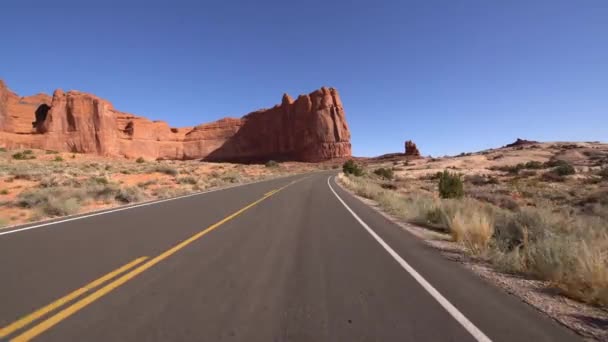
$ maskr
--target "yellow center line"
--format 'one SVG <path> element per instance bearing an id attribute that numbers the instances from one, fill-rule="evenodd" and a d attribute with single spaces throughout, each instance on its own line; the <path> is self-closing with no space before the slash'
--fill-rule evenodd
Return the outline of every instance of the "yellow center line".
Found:
<path id="1" fill-rule="evenodd" d="M 274 189 L 270 191 L 265 194 L 264 196 L 270 196 L 278 191 L 277 189 Z"/>
<path id="2" fill-rule="evenodd" d="M 251 208 L 273 195 L 291 185 L 308 177 L 304 177 L 296 181 L 293 181 L 286 185 L 255 201 L 207 228 L 169 249 L 159 255 L 104 286 L 91 294 L 59 312 L 11 340 L 14 342 L 22 342 L 29 341 L 77 312 L 125 283 L 169 257 L 190 244 Z"/>
<path id="3" fill-rule="evenodd" d="M 5 337 L 14 332 L 22 328 L 52 311 L 68 303 L 83 294 L 101 285 L 107 281 L 128 270 L 139 264 L 147 259 L 147 257 L 140 257 L 125 265 L 105 275 L 82 287 L 61 298 L 60 298 L 40 309 L 33 312 L 28 315 L 21 318 L 7 326 L 0 329 L 0 337 Z"/>

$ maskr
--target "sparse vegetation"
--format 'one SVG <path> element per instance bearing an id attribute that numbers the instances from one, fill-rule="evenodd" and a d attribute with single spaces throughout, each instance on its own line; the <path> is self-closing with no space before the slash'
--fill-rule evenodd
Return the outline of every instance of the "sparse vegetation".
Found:
<path id="1" fill-rule="evenodd" d="M 374 174 L 375 174 L 383 178 L 388 180 L 392 180 L 394 175 L 394 173 L 392 169 L 386 168 L 378 168 L 374 170 Z"/>
<path id="2" fill-rule="evenodd" d="M 145 159 L 142 157 L 140 157 L 136 159 L 136 163 L 140 164 L 145 163 Z"/>
<path id="3" fill-rule="evenodd" d="M 11 217 L 11 223 L 17 224 L 88 211 L 109 206 L 133 203 L 143 200 L 173 197 L 207 189 L 252 181 L 314 168 L 310 166 L 287 162 L 275 168 L 267 168 L 262 165 L 213 164 L 197 161 L 165 161 L 137 163 L 137 160 L 124 161 L 84 155 L 77 159 L 75 154 L 66 154 L 75 157 L 67 163 L 58 159 L 64 155 L 48 151 L 17 150 L 10 153 L 0 154 L 0 184 L 12 184 L 10 188 L 0 188 L 0 195 L 4 196 L 0 204 L 0 217 L 7 215 Z M 14 152 L 19 154 L 19 162 L 12 162 Z M 31 156 L 41 156 L 34 161 Z"/>
<path id="4" fill-rule="evenodd" d="M 363 169 L 358 165 L 352 159 L 347 161 L 343 164 L 343 172 L 346 174 L 351 174 L 355 176 L 362 176 L 363 174 Z"/>
<path id="5" fill-rule="evenodd" d="M 265 167 L 270 168 L 278 167 L 279 165 L 279 163 L 273 160 L 270 160 L 265 163 Z"/>
<path id="6" fill-rule="evenodd" d="M 187 177 L 182 177 L 177 179 L 177 182 L 180 184 L 188 184 L 193 185 L 197 184 L 197 180 L 195 177 L 189 176 L 185 176 Z"/>
<path id="7" fill-rule="evenodd" d="M 179 174 L 178 170 L 172 167 L 164 165 L 158 165 L 152 170 L 155 172 L 157 172 L 165 174 L 172 176 L 176 176 Z"/>
<path id="8" fill-rule="evenodd" d="M 444 172 L 437 175 L 439 179 L 438 185 L 439 193 L 442 198 L 460 198 L 464 196 L 464 188 L 461 176 L 457 174 L 444 170 Z"/>
<path id="9" fill-rule="evenodd" d="M 139 202 L 147 198 L 140 188 L 136 187 L 128 187 L 119 190 L 115 197 L 116 200 L 123 203 L 130 203 Z"/>
<path id="10" fill-rule="evenodd" d="M 60 156 L 56 156 L 53 160 L 53 161 L 57 162 L 61 162 L 65 160 Z"/>
<path id="11" fill-rule="evenodd" d="M 538 161 L 521 162 L 513 166 L 489 167 L 492 171 L 502 171 L 506 173 L 495 173 L 489 172 L 469 174 L 465 177 L 468 189 L 455 185 L 461 177 L 446 170 L 436 173 L 429 172 L 429 163 L 442 163 L 436 160 L 418 164 L 414 169 L 407 169 L 407 176 L 420 169 L 420 176 L 407 182 L 391 182 L 396 187 L 386 187 L 384 180 L 373 176 L 353 177 L 349 175 L 340 175 L 340 182 L 360 196 L 374 200 L 387 212 L 409 222 L 447 232 L 453 240 L 464 246 L 466 251 L 506 272 L 519 274 L 543 280 L 568 297 L 608 308 L 608 193 L 604 185 L 608 175 L 607 168 L 577 169 L 584 177 L 567 178 L 578 171 L 573 163 L 553 157 L 546 162 Z M 441 184 L 438 197 L 434 195 L 437 183 Z M 441 167 L 445 168 L 451 164 L 445 162 Z M 561 148 L 554 153 L 562 153 Z"/>
<path id="12" fill-rule="evenodd" d="M 21 152 L 18 152 L 12 155 L 12 158 L 16 160 L 28 160 L 35 159 L 36 157 L 31 150 L 25 150 Z"/>

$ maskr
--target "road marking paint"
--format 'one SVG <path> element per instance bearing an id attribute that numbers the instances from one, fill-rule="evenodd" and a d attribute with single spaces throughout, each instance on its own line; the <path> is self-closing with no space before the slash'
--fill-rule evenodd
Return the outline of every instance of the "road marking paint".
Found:
<path id="1" fill-rule="evenodd" d="M 48 313 L 68 303 L 83 294 L 101 285 L 107 281 L 112 279 L 117 276 L 141 263 L 147 259 L 147 257 L 140 257 L 125 265 L 105 275 L 82 287 L 61 298 L 58 299 L 42 308 L 35 311 L 21 318 L 5 327 L 0 329 L 0 337 L 5 337 L 14 332 L 24 327 L 34 321 L 42 317 Z"/>
<path id="2" fill-rule="evenodd" d="M 469 320 L 453 305 L 442 295 L 412 267 L 366 224 L 342 199 L 333 188 L 330 183 L 331 176 L 327 179 L 327 183 L 330 189 L 336 197 L 349 212 L 385 250 L 424 288 L 450 315 L 457 321 L 479 342 L 491 342 L 491 339 L 489 338 Z"/>
<path id="3" fill-rule="evenodd" d="M 253 202 L 189 238 L 185 240 L 143 264 L 104 286 L 91 294 L 59 312 L 11 340 L 14 342 L 22 342 L 29 341 L 49 329 L 71 316 L 88 305 L 124 284 L 128 281 L 159 263 L 200 238 L 214 230 L 223 224 L 233 219 L 249 209 L 289 186 L 298 182 L 294 181 L 276 190 L 273 194 L 265 196 Z"/>
<path id="4" fill-rule="evenodd" d="M 263 195 L 266 196 L 270 196 L 278 191 L 277 189 L 274 189 L 270 191 Z"/>
<path id="5" fill-rule="evenodd" d="M 244 186 L 280 179 L 285 177 L 276 178 L 232 186 L 200 192 L 172 198 L 152 201 L 134 205 L 121 207 L 116 209 L 102 210 L 101 211 L 74 217 L 59 220 L 35 225 L 17 229 L 1 232 L 0 231 L 0 236 L 44 227 L 87 218 L 97 216 L 118 212 L 141 207 L 158 204 L 166 202 L 210 193 L 217 192 L 234 188 Z M 301 179 L 308 178 L 308 176 Z"/>

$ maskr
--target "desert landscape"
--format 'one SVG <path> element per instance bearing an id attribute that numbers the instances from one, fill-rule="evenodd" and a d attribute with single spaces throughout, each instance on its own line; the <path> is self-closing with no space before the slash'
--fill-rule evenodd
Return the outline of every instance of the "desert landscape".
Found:
<path id="1" fill-rule="evenodd" d="M 407 141 L 405 153 L 396 153 L 374 158 L 362 158 L 345 165 L 339 178 L 342 185 L 396 220 L 410 225 L 406 227 L 450 258 L 456 258 L 490 280 L 584 335 L 602 340 L 608 338 L 601 322 L 607 320 L 608 294 L 608 223 L 608 144 L 597 142 L 539 142 L 519 139 L 513 143 L 500 148 L 437 158 L 421 156 L 415 144 Z M 575 300 L 591 304 L 598 309 L 586 308 L 545 293 L 559 293 Z M 585 311 L 594 321 L 583 321 L 573 317 Z"/>
<path id="2" fill-rule="evenodd" d="M 0 228 L 144 201 L 169 198 L 226 186 L 337 166 L 341 159 L 350 156 L 350 135 L 339 96 L 335 89 L 324 87 L 308 95 L 303 95 L 294 100 L 287 94 L 283 94 L 282 103 L 270 109 L 252 112 L 241 119 L 227 118 L 194 127 L 172 128 L 165 122 L 152 120 L 115 110 L 110 102 L 84 92 L 56 90 L 52 96 L 44 94 L 21 97 L 14 93 L 0 79 Z"/>

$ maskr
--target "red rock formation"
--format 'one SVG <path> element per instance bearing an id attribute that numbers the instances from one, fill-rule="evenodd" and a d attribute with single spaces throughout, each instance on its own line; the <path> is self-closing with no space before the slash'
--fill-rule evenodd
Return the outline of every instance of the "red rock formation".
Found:
<path id="1" fill-rule="evenodd" d="M 534 141 L 523 139 L 517 138 L 516 141 L 510 144 L 505 145 L 504 147 L 506 148 L 511 147 L 515 147 L 529 145 L 537 144 L 539 143 L 538 141 Z"/>
<path id="2" fill-rule="evenodd" d="M 330 88 L 322 88 L 308 95 L 303 95 L 294 100 L 285 93 L 281 104 L 270 109 L 253 112 L 240 119 L 227 118 L 194 127 L 171 128 L 164 121 L 151 121 L 145 118 L 117 111 L 109 102 L 90 94 L 74 91 L 65 92 L 56 90 L 52 98 L 44 94 L 20 98 L 0 82 L 0 146 L 15 148 L 37 148 L 133 158 L 142 157 L 148 159 L 202 159 L 214 161 L 250 162 L 272 160 L 292 160 L 316 162 L 333 158 L 347 157 L 351 155 L 350 135 L 341 102 L 337 90 Z"/>
<path id="3" fill-rule="evenodd" d="M 405 142 L 405 155 L 408 156 L 414 156 L 419 157 L 420 155 L 420 153 L 416 145 L 413 141 L 409 140 Z"/>

